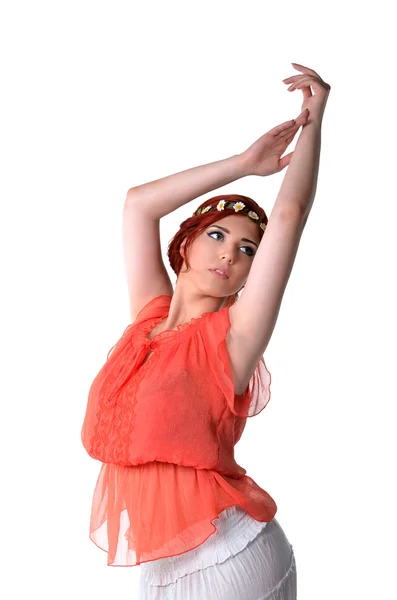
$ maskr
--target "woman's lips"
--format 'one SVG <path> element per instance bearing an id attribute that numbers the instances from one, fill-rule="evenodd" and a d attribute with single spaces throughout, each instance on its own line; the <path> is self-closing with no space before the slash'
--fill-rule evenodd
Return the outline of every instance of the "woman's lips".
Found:
<path id="1" fill-rule="evenodd" d="M 218 277 L 222 279 L 227 279 L 229 278 L 225 275 L 217 272 L 216 270 L 210 269 L 210 271 L 216 275 Z"/>

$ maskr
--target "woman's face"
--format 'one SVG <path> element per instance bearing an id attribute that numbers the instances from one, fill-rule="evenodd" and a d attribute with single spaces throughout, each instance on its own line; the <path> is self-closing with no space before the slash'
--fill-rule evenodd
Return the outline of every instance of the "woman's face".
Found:
<path id="1" fill-rule="evenodd" d="M 184 261 L 180 274 L 195 286 L 199 290 L 206 294 L 218 297 L 229 296 L 239 291 L 246 281 L 261 238 L 261 234 L 258 224 L 245 215 L 229 215 L 208 226 L 193 242 L 188 251 L 190 270 L 185 273 L 187 267 Z M 210 270 L 218 267 L 222 267 L 227 270 L 228 279 L 223 279 L 219 277 Z"/>

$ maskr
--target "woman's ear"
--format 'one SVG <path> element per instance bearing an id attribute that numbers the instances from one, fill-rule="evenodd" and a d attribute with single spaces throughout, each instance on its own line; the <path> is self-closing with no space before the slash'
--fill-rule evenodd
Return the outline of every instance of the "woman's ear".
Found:
<path id="1" fill-rule="evenodd" d="M 179 250 L 181 256 L 184 261 L 185 259 L 185 253 L 186 237 L 181 244 Z"/>

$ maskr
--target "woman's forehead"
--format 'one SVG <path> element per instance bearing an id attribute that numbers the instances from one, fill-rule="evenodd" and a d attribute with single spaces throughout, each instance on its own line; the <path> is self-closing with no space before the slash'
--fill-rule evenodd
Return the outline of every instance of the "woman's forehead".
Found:
<path id="1" fill-rule="evenodd" d="M 210 225 L 209 227 L 213 226 L 225 229 L 231 234 L 238 235 L 243 237 L 249 235 L 259 236 L 258 228 L 258 224 L 252 221 L 248 216 L 244 215 L 229 215 L 220 219 Z"/>

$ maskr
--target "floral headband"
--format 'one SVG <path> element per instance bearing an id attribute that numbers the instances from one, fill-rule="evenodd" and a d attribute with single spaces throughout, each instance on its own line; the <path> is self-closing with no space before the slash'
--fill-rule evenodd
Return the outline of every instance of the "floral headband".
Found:
<path id="1" fill-rule="evenodd" d="M 252 220 L 257 222 L 262 230 L 265 231 L 266 227 L 266 223 L 262 222 L 259 223 L 259 217 L 256 212 L 253 211 L 246 207 L 244 203 L 240 201 L 234 202 L 228 202 L 227 204 L 225 200 L 220 200 L 215 208 L 220 212 L 226 208 L 234 208 L 235 212 L 239 212 L 241 211 L 247 214 Z M 193 214 L 193 216 L 206 213 L 214 208 L 212 205 L 205 206 L 207 207 L 197 209 Z"/>

